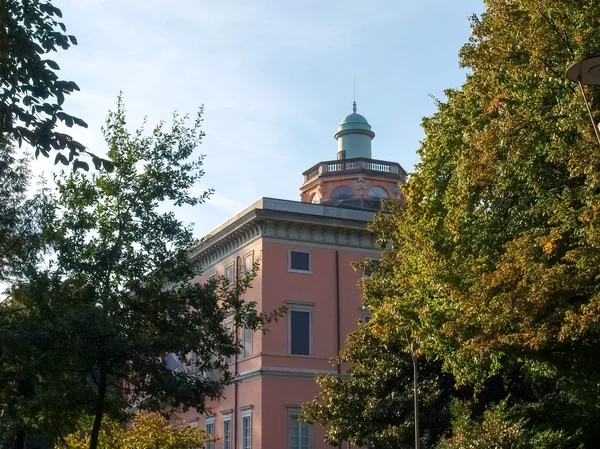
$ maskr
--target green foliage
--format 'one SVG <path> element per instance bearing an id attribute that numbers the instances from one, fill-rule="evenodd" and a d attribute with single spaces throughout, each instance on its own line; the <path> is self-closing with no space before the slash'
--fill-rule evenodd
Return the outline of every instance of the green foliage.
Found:
<path id="1" fill-rule="evenodd" d="M 581 57 L 600 54 L 600 3 L 594 0 L 486 0 L 486 13 L 472 19 L 472 36 L 460 53 L 462 66 L 470 71 L 462 88 L 446 91 L 446 99 L 437 103 L 438 112 L 422 121 L 426 136 L 420 148 L 421 160 L 404 189 L 406 205 L 390 205 L 391 215 L 379 217 L 374 226 L 383 251 L 379 274 L 365 284 L 365 305 L 373 311 L 373 334 L 382 341 L 419 340 L 424 358 L 443 361 L 443 369 L 455 377 L 457 386 L 467 385 L 477 392 L 469 406 L 469 418 L 455 423 L 454 429 L 471 429 L 468 437 L 463 437 L 459 447 L 477 447 L 477 435 L 503 410 L 510 412 L 512 423 L 521 426 L 525 447 L 568 447 L 597 447 L 600 436 L 597 420 L 600 400 L 600 312 L 600 149 L 577 86 L 563 76 L 568 66 Z M 584 89 L 598 119 L 600 98 L 598 86 Z M 498 427 L 498 437 L 509 428 Z"/>
<path id="2" fill-rule="evenodd" d="M 3 0 L 0 4 L 0 134 L 3 138 L 12 138 L 20 145 L 24 141 L 34 147 L 36 158 L 40 153 L 47 157 L 51 151 L 68 150 L 68 158 L 59 152 L 56 156 L 55 163 L 60 162 L 66 165 L 80 154 L 85 153 L 90 156 L 96 165 L 103 164 L 110 169 L 114 168 L 110 162 L 98 157 L 86 150 L 84 146 L 67 134 L 55 131 L 56 124 L 60 121 L 70 128 L 74 126 L 88 127 L 84 121 L 65 112 L 62 107 L 66 96 L 80 89 L 75 82 L 61 80 L 56 73 L 60 68 L 56 62 L 47 58 L 47 53 L 68 49 L 77 43 L 75 36 L 65 34 L 66 30 L 64 23 L 60 21 L 63 13 L 49 0 Z"/>
<path id="3" fill-rule="evenodd" d="M 27 196 L 28 190 L 31 186 L 31 174 L 26 156 L 19 158 L 14 156 L 15 151 L 12 145 L 4 139 L 0 138 L 0 281 L 6 281 L 24 272 L 28 264 L 36 263 L 42 243 L 42 223 L 52 217 L 52 207 L 47 197 L 48 193 L 44 188 L 34 195 Z"/>
<path id="4" fill-rule="evenodd" d="M 473 421 L 470 416 L 470 409 L 458 401 L 452 403 L 453 419 L 453 437 L 442 441 L 436 448 L 441 449 L 486 449 L 490 448 L 505 449 L 519 449 L 527 447 L 523 444 L 524 425 L 522 421 L 512 421 L 505 402 L 495 406 L 484 412 L 481 422 Z"/>
<path id="5" fill-rule="evenodd" d="M 172 425 L 162 416 L 158 414 L 144 414 L 138 412 L 131 423 L 127 425 L 127 429 L 123 425 L 110 420 L 101 431 L 98 448 L 103 449 L 198 449 L 211 439 L 205 432 L 196 427 L 187 425 L 183 422 Z M 79 432 L 67 436 L 64 442 L 56 446 L 56 449 L 85 449 L 89 448 L 90 436 L 88 432 Z"/>
<path id="6" fill-rule="evenodd" d="M 54 256 L 48 269 L 39 268 L 11 289 L 11 299 L 0 305 L 0 339 L 8 345 L 3 363 L 7 370 L 24 374 L 14 379 L 27 379 L 27 396 L 20 401 L 15 417 L 26 429 L 28 422 L 42 423 L 56 435 L 72 431 L 80 416 L 90 415 L 94 417 L 89 449 L 96 449 L 104 415 L 122 421 L 122 410 L 135 406 L 139 410 L 175 412 L 193 407 L 201 413 L 206 410 L 206 400 L 218 398 L 233 378 L 223 359 L 238 352 L 238 343 L 222 324 L 226 317 L 234 313 L 237 325 L 260 330 L 276 314 L 257 314 L 253 303 L 245 303 L 241 297 L 250 286 L 256 270 L 232 283 L 196 283 L 200 268 L 188 253 L 194 242 L 191 227 L 186 227 L 175 217 L 174 208 L 184 205 L 197 206 L 206 200 L 211 192 L 192 194 L 202 174 L 202 157 L 192 157 L 204 134 L 200 130 L 202 109 L 191 127 L 186 126 L 186 117 L 175 116 L 169 129 L 162 122 L 147 136 L 142 129 L 132 135 L 127 130 L 124 106 L 119 98 L 117 110 L 109 114 L 103 131 L 116 171 L 72 172 L 58 176 L 57 218 L 46 224 L 46 235 Z M 186 369 L 170 370 L 163 360 L 169 353 L 187 365 Z"/>
<path id="7" fill-rule="evenodd" d="M 317 378 L 321 390 L 319 396 L 309 403 L 303 405 L 303 420 L 324 425 L 326 429 L 326 441 L 333 446 L 349 440 L 354 445 L 380 449 L 409 448 L 414 446 L 413 371 L 413 363 L 404 341 L 382 341 L 373 336 L 369 324 L 364 324 L 349 336 L 346 348 L 340 353 L 339 362 L 343 364 L 351 363 L 347 375 L 339 376 L 330 375 Z M 419 392 L 422 425 L 425 430 L 422 438 L 426 441 L 436 441 L 449 424 L 448 406 L 453 384 L 452 376 L 442 373 L 440 364 L 421 361 Z"/>

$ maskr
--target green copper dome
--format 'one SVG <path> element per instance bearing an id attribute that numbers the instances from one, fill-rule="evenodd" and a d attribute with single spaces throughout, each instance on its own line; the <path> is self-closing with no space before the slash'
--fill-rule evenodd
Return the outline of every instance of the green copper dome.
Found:
<path id="1" fill-rule="evenodd" d="M 338 127 L 338 132 L 342 131 L 351 130 L 365 130 L 370 131 L 371 127 L 368 122 L 366 118 L 356 112 L 356 104 L 354 101 L 353 108 L 354 112 L 345 117 Z"/>

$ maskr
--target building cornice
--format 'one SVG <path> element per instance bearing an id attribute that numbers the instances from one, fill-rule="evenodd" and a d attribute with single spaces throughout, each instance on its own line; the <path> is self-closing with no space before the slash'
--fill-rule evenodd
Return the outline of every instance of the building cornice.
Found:
<path id="1" fill-rule="evenodd" d="M 248 381 L 262 377 L 282 377 L 295 378 L 314 379 L 319 376 L 330 375 L 337 375 L 337 370 L 321 370 L 293 368 L 271 367 L 263 367 L 240 373 L 236 379 L 239 382 L 243 382 Z M 346 376 L 348 374 L 342 374 L 342 376 Z"/>
<path id="2" fill-rule="evenodd" d="M 190 249 L 190 256 L 204 268 L 211 266 L 244 246 L 259 238 L 341 246 L 359 249 L 376 250 L 376 236 L 366 228 L 373 217 L 372 212 L 282 200 L 263 198 L 227 222 Z"/>

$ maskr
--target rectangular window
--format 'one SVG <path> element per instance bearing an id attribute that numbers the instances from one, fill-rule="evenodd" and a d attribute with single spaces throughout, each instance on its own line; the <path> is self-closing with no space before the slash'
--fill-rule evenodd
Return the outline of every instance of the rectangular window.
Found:
<path id="1" fill-rule="evenodd" d="M 248 414 L 242 415 L 242 438 L 241 445 L 242 449 L 251 449 L 252 445 L 252 431 L 251 414 L 247 413 Z"/>
<path id="2" fill-rule="evenodd" d="M 243 264 L 243 273 L 244 275 L 249 272 L 252 271 L 253 267 L 254 260 L 253 253 L 250 253 L 244 257 Z"/>
<path id="3" fill-rule="evenodd" d="M 225 278 L 231 282 L 235 281 L 234 280 L 234 265 L 232 264 L 225 268 Z"/>
<path id="4" fill-rule="evenodd" d="M 310 259 L 310 252 L 294 251 L 289 251 L 289 269 L 293 271 L 307 272 L 311 272 Z"/>
<path id="5" fill-rule="evenodd" d="M 214 438 L 215 434 L 215 427 L 214 418 L 211 418 L 206 420 L 206 433 L 208 437 L 213 438 Z M 205 444 L 205 449 L 214 449 L 215 447 L 215 443 L 214 441 L 210 441 Z"/>
<path id="6" fill-rule="evenodd" d="M 253 355 L 253 330 L 251 329 L 244 328 L 243 331 L 243 357 L 245 358 L 250 356 Z"/>
<path id="7" fill-rule="evenodd" d="M 208 280 L 211 281 L 216 280 L 217 276 L 217 273 L 212 274 L 211 276 L 209 276 Z"/>
<path id="8" fill-rule="evenodd" d="M 228 319 L 230 320 L 225 321 L 224 325 L 228 332 L 232 334 L 233 336 L 233 319 Z M 233 363 L 233 356 L 225 356 L 224 361 L 226 362 L 225 363 L 229 364 Z"/>
<path id="9" fill-rule="evenodd" d="M 310 318 L 311 313 L 310 310 L 296 310 L 290 309 L 289 313 L 290 335 L 290 350 L 291 354 L 306 355 L 310 355 L 310 346 L 311 338 L 310 334 L 311 328 Z"/>
<path id="10" fill-rule="evenodd" d="M 289 437 L 289 449 L 312 449 L 311 432 L 311 427 L 309 424 L 299 421 L 299 414 L 296 412 L 290 414 Z"/>
<path id="11" fill-rule="evenodd" d="M 223 449 L 232 449 L 231 446 L 231 417 L 229 416 L 224 418 L 223 423 Z"/>
<path id="12" fill-rule="evenodd" d="M 370 266 L 365 267 L 363 271 L 364 273 L 364 277 L 368 279 L 372 277 L 373 272 L 376 271 L 379 266 L 379 260 L 370 260 Z"/>

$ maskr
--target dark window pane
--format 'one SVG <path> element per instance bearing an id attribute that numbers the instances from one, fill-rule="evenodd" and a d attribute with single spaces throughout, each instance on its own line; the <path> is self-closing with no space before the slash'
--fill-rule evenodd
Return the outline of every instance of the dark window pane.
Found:
<path id="1" fill-rule="evenodd" d="M 291 323 L 291 353 L 293 354 L 310 355 L 310 313 L 307 311 L 296 311 L 292 310 L 290 319 Z"/>
<path id="2" fill-rule="evenodd" d="M 310 271 L 310 254 L 306 252 L 291 251 L 290 258 L 290 268 L 294 270 Z"/>

